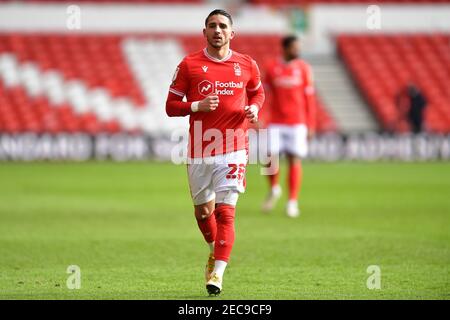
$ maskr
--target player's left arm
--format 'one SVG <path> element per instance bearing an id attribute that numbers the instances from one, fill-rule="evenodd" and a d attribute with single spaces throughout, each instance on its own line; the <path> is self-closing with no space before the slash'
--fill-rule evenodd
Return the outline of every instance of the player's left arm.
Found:
<path id="1" fill-rule="evenodd" d="M 308 136 L 310 137 L 314 136 L 316 131 L 317 125 L 317 107 L 315 89 L 314 85 L 313 74 L 310 66 L 305 63 L 305 83 L 304 90 L 306 105 L 306 111 L 308 132 Z"/>
<path id="2" fill-rule="evenodd" d="M 248 106 L 245 106 L 244 111 L 245 109 L 246 116 L 250 121 L 250 122 L 254 123 L 258 121 L 258 111 L 262 108 L 265 98 L 264 89 L 261 81 L 261 77 L 259 69 L 255 61 L 252 59 L 252 71 L 251 78 L 247 85 L 246 89 L 248 100 Z"/>

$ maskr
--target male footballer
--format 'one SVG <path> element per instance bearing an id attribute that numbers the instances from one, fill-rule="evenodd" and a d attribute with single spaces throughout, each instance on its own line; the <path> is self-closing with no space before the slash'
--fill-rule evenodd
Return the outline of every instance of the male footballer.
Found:
<path id="1" fill-rule="evenodd" d="M 210 252 L 205 272 L 206 288 L 209 294 L 218 295 L 222 290 L 224 272 L 229 260 L 235 238 L 235 209 L 239 195 L 245 191 L 245 170 L 248 158 L 248 141 L 247 132 L 248 122 L 257 122 L 258 112 L 264 103 L 264 93 L 257 64 L 250 56 L 230 50 L 230 42 L 235 36 L 231 14 L 217 8 L 207 16 L 203 33 L 207 44 L 203 50 L 187 55 L 178 66 L 173 78 L 166 104 L 166 111 L 169 117 L 189 116 L 190 127 L 189 132 L 188 159 L 187 172 L 195 216 L 200 230 L 209 247 Z"/>

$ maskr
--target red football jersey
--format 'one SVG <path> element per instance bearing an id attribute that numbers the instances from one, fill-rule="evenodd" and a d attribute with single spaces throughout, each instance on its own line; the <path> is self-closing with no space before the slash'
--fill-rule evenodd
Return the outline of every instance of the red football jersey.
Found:
<path id="1" fill-rule="evenodd" d="M 290 125 L 301 124 L 307 125 L 309 129 L 315 130 L 315 113 L 314 92 L 312 72 L 310 66 L 301 59 L 297 59 L 287 62 L 281 59 L 275 59 L 268 64 L 265 77 L 265 83 L 271 89 L 272 97 L 272 102 L 270 109 L 269 123 Z"/>
<path id="2" fill-rule="evenodd" d="M 188 156 L 194 158 L 211 156 L 240 150 L 248 147 L 247 134 L 248 122 L 243 108 L 247 105 L 254 104 L 261 108 L 264 101 L 264 93 L 257 64 L 251 57 L 230 50 L 227 56 L 221 60 L 210 56 L 206 49 L 186 56 L 177 68 L 170 87 L 168 101 L 166 105 L 166 110 L 169 116 L 183 116 L 190 115 L 190 134 Z M 191 102 L 203 100 L 207 95 L 215 94 L 219 96 L 219 106 L 213 112 L 191 112 Z M 186 97 L 187 102 L 181 102 L 182 97 Z"/>

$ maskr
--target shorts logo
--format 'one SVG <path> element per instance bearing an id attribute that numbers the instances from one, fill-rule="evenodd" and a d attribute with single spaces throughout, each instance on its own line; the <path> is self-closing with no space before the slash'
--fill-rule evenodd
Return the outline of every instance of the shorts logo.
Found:
<path id="1" fill-rule="evenodd" d="M 204 96 L 208 96 L 210 94 L 214 92 L 214 88 L 213 84 L 209 81 L 208 80 L 204 80 L 199 83 L 198 88 L 199 93 Z"/>

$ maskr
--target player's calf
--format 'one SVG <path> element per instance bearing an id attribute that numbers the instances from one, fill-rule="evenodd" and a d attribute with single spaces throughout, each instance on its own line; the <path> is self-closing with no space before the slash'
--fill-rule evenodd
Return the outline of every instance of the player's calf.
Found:
<path id="1" fill-rule="evenodd" d="M 211 202 L 200 205 L 195 205 L 195 215 L 197 222 L 198 226 L 204 237 L 205 241 L 209 244 L 213 243 L 215 241 L 217 230 L 217 226 L 215 217 L 214 212 L 214 205 L 212 200 Z"/>

